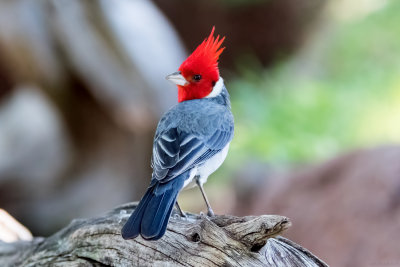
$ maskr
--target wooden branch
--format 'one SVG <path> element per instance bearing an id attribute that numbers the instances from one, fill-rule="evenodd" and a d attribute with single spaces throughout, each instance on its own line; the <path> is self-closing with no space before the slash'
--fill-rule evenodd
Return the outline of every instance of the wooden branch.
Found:
<path id="1" fill-rule="evenodd" d="M 165 236 L 158 241 L 147 241 L 139 237 L 132 240 L 123 240 L 120 234 L 120 229 L 136 206 L 136 202 L 121 206 L 102 216 L 95 218 L 74 220 L 66 227 L 52 236 L 45 238 L 36 238 L 31 242 L 0 243 L 0 261 L 6 266 L 133 266 L 328 266 L 302 247 L 278 235 L 290 226 L 288 218 L 277 215 L 272 215 L 237 217 L 225 215 L 211 218 L 200 215 L 189 214 L 187 219 L 180 218 L 176 213 L 172 215 Z"/>

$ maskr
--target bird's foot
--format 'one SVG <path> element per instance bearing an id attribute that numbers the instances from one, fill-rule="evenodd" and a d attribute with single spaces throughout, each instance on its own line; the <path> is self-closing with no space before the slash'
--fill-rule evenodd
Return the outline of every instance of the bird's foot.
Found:
<path id="1" fill-rule="evenodd" d="M 182 213 L 180 215 L 181 218 L 186 218 L 184 219 L 188 218 L 188 217 L 185 212 L 182 211 Z"/>
<path id="2" fill-rule="evenodd" d="M 203 213 L 205 212 L 201 212 L 198 214 L 202 217 L 205 216 L 210 217 L 214 217 L 215 215 L 212 209 L 211 209 L 207 211 L 207 214 Z"/>
<path id="3" fill-rule="evenodd" d="M 185 212 L 181 209 L 177 201 L 175 204 L 177 212 L 177 215 L 180 215 L 181 218 L 187 218 L 187 216 Z"/>
<path id="4" fill-rule="evenodd" d="M 181 210 L 180 211 L 178 210 L 179 211 L 175 213 L 177 214 L 175 214 L 177 218 L 184 218 L 184 219 L 188 218 L 187 214 Z"/>
<path id="5" fill-rule="evenodd" d="M 181 214 L 179 212 L 175 212 L 177 213 L 173 213 L 175 214 L 173 215 L 175 219 L 187 219 L 188 217 L 185 213 Z"/>
<path id="6" fill-rule="evenodd" d="M 216 216 L 215 215 L 212 209 L 210 208 L 209 207 L 207 214 L 207 216 L 212 217 Z"/>

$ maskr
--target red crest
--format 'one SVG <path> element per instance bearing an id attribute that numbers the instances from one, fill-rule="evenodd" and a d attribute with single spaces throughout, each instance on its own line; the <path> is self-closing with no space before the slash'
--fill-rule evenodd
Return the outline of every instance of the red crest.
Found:
<path id="1" fill-rule="evenodd" d="M 213 86 L 219 79 L 218 60 L 225 47 L 220 47 L 226 37 L 219 38 L 221 36 L 214 37 L 214 33 L 215 27 L 213 27 L 210 34 L 179 67 L 179 70 L 185 78 L 190 84 L 186 86 L 178 86 L 179 90 L 179 102 L 186 100 L 206 97 L 212 90 Z M 192 82 L 193 75 L 201 74 L 203 80 L 198 83 Z"/>

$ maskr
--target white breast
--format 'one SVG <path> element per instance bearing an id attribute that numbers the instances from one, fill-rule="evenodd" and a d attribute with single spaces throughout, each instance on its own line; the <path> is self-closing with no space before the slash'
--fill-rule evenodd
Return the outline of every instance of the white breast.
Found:
<path id="1" fill-rule="evenodd" d="M 225 159 L 227 155 L 229 148 L 229 142 L 221 151 L 208 160 L 202 165 L 198 167 L 193 168 L 190 174 L 190 178 L 186 180 L 184 184 L 184 187 L 190 185 L 189 188 L 195 185 L 193 184 L 195 183 L 191 183 L 196 175 L 200 177 L 200 183 L 203 184 L 207 182 L 208 176 L 212 174 L 214 172 L 221 166 Z"/>

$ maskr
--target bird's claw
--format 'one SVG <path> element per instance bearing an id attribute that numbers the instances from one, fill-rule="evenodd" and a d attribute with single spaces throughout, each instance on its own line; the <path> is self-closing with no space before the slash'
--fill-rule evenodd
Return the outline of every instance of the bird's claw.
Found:
<path id="1" fill-rule="evenodd" d="M 212 209 L 210 208 L 207 213 L 207 216 L 210 217 L 214 217 L 215 215 Z"/>
<path id="2" fill-rule="evenodd" d="M 183 214 L 175 213 L 174 216 L 175 219 L 186 219 L 189 217 L 185 214 Z"/>
<path id="3" fill-rule="evenodd" d="M 215 215 L 212 209 L 211 209 L 207 211 L 207 214 L 203 213 L 205 212 L 201 212 L 198 214 L 202 217 L 205 216 L 210 217 L 214 217 Z"/>

